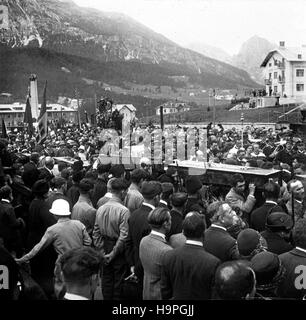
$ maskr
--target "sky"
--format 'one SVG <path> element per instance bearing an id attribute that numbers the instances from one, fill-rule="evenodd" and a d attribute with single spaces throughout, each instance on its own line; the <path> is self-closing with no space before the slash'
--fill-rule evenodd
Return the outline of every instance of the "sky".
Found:
<path id="1" fill-rule="evenodd" d="M 285 41 L 287 46 L 300 46 L 306 43 L 306 0 L 181 0 L 73 0 L 79 6 L 96 8 L 105 11 L 120 12 L 129 16 L 180 45 L 185 46 L 193 42 L 203 43 L 220 48 L 232 55 L 237 54 L 243 42 L 255 35 L 262 37 L 277 44 L 281 41 Z"/>

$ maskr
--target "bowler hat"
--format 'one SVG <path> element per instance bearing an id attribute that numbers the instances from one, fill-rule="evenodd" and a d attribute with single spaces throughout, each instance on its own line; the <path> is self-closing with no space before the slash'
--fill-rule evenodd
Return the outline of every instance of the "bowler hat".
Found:
<path id="1" fill-rule="evenodd" d="M 260 237 L 258 233 L 258 232 L 253 229 L 249 228 L 242 230 L 239 234 L 237 238 L 238 249 L 240 254 L 244 256 L 248 256 L 257 248 L 260 243 Z"/>
<path id="2" fill-rule="evenodd" d="M 279 283 L 283 278 L 285 271 L 277 254 L 271 252 L 265 251 L 257 254 L 251 259 L 251 266 L 255 273 L 256 277 L 257 285 L 263 289 L 267 289 L 271 288 Z"/>
<path id="3" fill-rule="evenodd" d="M 46 180 L 42 179 L 35 182 L 32 188 L 32 192 L 35 194 L 39 194 L 42 195 L 48 193 L 49 189 L 49 184 Z"/>
<path id="4" fill-rule="evenodd" d="M 187 192 L 190 194 L 194 194 L 195 193 L 202 188 L 202 184 L 199 177 L 197 176 L 188 176 L 185 183 Z"/>

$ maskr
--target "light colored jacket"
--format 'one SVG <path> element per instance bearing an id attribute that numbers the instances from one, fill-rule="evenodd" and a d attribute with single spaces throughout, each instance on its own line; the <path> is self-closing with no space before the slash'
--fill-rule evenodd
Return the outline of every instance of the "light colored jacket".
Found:
<path id="1" fill-rule="evenodd" d="M 235 192 L 234 188 L 231 188 L 227 195 L 226 196 L 225 201 L 233 208 L 238 208 L 242 211 L 246 213 L 250 213 L 252 210 L 256 202 L 256 198 L 253 196 L 252 195 L 248 195 L 247 199 L 245 201 L 244 197 Z"/>

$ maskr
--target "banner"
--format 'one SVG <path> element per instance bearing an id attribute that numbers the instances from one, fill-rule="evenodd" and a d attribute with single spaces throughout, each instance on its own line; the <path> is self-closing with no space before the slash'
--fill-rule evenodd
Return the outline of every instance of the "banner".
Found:
<path id="1" fill-rule="evenodd" d="M 2 138 L 6 138 L 4 139 L 8 138 L 7 131 L 6 132 L 6 127 L 3 117 L 2 120 Z"/>
<path id="2" fill-rule="evenodd" d="M 40 114 L 38 120 L 38 134 L 36 140 L 38 144 L 39 144 L 43 143 L 47 136 L 47 117 L 46 98 L 46 93 L 47 81 L 46 81 L 43 94 L 43 100 L 41 106 Z"/>

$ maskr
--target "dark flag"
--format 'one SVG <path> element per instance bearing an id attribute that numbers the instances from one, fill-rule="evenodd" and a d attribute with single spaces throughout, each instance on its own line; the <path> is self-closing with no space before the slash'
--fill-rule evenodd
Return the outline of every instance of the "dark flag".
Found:
<path id="1" fill-rule="evenodd" d="M 2 138 L 6 138 L 4 139 L 8 138 L 7 131 L 6 132 L 6 127 L 3 117 L 2 120 Z"/>
<path id="2" fill-rule="evenodd" d="M 43 143 L 47 136 L 47 117 L 46 98 L 46 94 L 47 80 L 44 87 L 43 98 L 43 100 L 41 106 L 40 114 L 38 118 L 38 134 L 36 140 L 38 144 L 39 144 Z"/>
<path id="3" fill-rule="evenodd" d="M 85 120 L 86 124 L 89 124 L 88 114 L 86 110 L 85 111 Z"/>
<path id="4" fill-rule="evenodd" d="M 32 137 L 33 133 L 34 133 L 33 122 L 32 114 L 31 109 L 30 99 L 30 95 L 28 94 L 26 102 L 26 105 L 24 117 L 24 123 L 27 123 L 28 125 L 28 132 L 31 137 Z"/>

